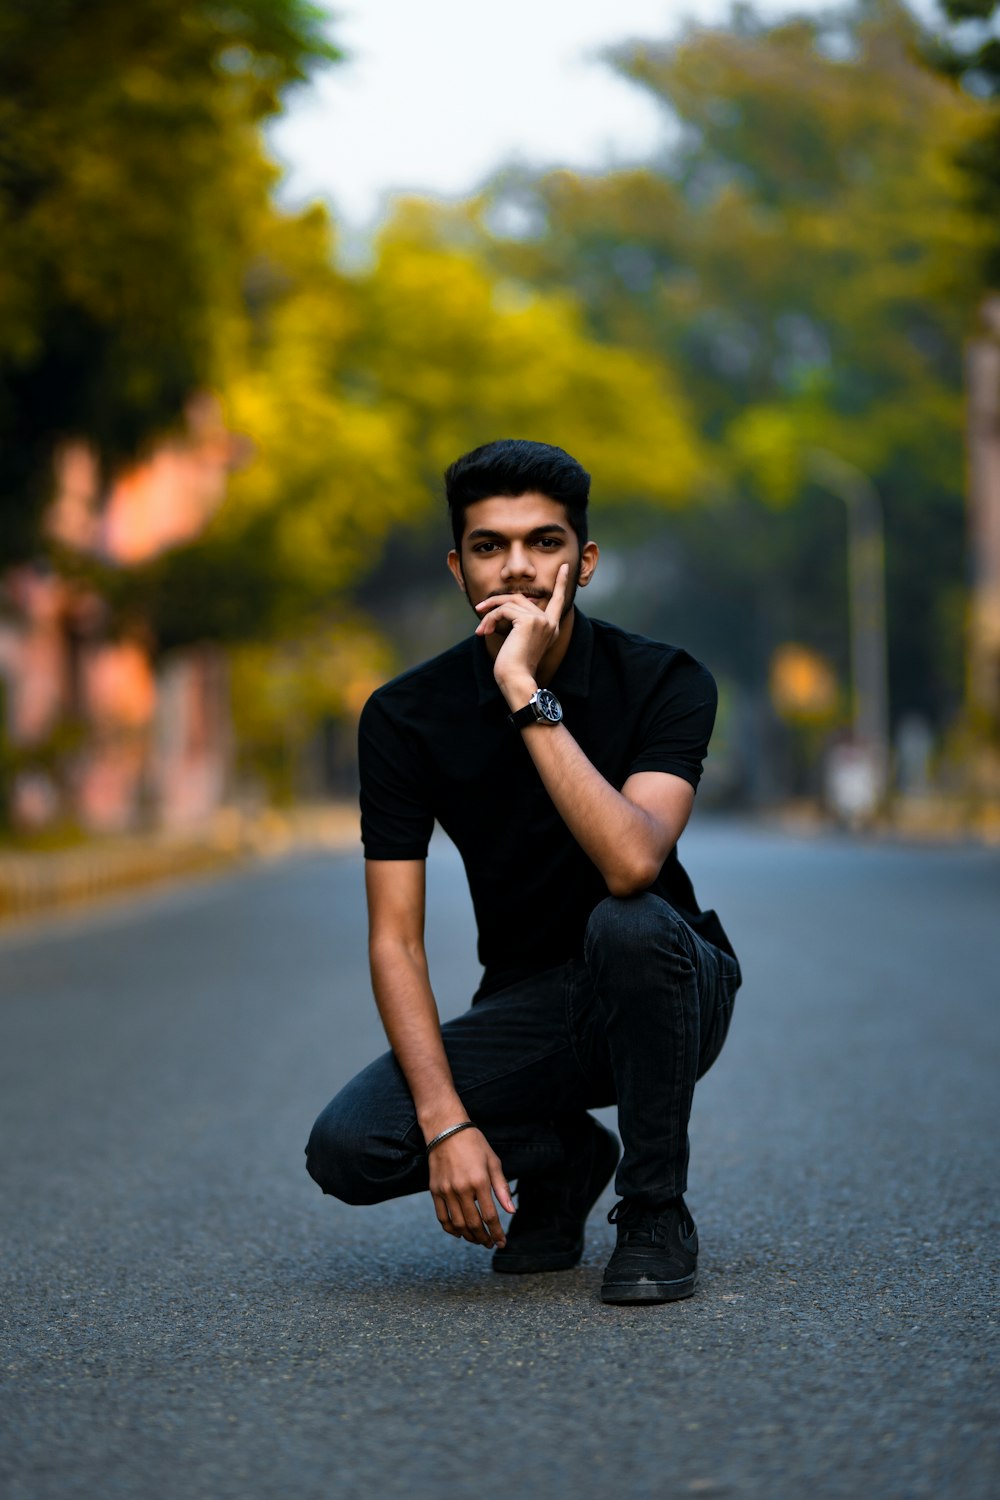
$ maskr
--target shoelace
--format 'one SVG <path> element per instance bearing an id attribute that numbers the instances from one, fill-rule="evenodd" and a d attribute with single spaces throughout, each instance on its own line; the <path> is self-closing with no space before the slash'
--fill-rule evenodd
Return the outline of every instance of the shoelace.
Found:
<path id="1" fill-rule="evenodd" d="M 678 1210 L 668 1209 L 659 1213 L 645 1205 L 623 1199 L 614 1205 L 608 1214 L 608 1222 L 620 1227 L 623 1244 L 661 1245 L 666 1243 L 668 1215 Z"/>

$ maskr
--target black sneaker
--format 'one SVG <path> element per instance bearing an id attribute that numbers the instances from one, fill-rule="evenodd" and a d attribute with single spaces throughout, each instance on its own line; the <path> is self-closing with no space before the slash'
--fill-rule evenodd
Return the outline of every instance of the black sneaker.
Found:
<path id="1" fill-rule="evenodd" d="M 621 1153 L 617 1139 L 588 1115 L 588 1128 L 579 1152 L 563 1167 L 522 1174 L 517 1183 L 518 1208 L 508 1227 L 505 1247 L 494 1251 L 492 1262 L 494 1271 L 506 1274 L 529 1274 L 573 1268 L 580 1261 L 584 1246 L 584 1230 L 587 1216 L 615 1170 Z"/>
<path id="2" fill-rule="evenodd" d="M 691 1296 L 696 1288 L 698 1242 L 696 1226 L 681 1197 L 658 1209 L 637 1200 L 623 1199 L 609 1212 L 608 1221 L 617 1225 L 617 1246 L 606 1268 L 601 1291 L 601 1300 L 607 1303 L 652 1303 L 677 1300 Z"/>

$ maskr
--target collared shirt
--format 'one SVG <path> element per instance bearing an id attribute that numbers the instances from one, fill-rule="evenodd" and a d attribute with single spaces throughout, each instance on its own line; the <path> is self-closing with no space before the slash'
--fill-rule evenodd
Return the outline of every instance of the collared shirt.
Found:
<path id="1" fill-rule="evenodd" d="M 424 860 L 435 820 L 452 839 L 464 861 L 478 928 L 478 950 L 487 990 L 581 955 L 587 917 L 608 892 L 600 872 L 578 844 L 551 801 L 499 689 L 485 641 L 474 635 L 377 689 L 364 707 L 359 730 L 362 836 L 366 858 L 377 860 Z M 667 771 L 697 787 L 716 713 L 717 691 L 711 673 L 684 650 L 659 643 L 583 615 L 577 607 L 569 647 L 550 685 L 562 704 L 566 726 L 596 769 L 618 790 L 635 771 Z M 733 952 L 714 911 L 700 911 L 689 879 L 673 849 L 650 889 L 664 897 L 703 938 Z"/>

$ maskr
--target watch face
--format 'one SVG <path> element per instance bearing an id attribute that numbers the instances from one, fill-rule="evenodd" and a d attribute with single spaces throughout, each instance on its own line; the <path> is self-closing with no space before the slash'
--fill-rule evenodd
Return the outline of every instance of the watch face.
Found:
<path id="1" fill-rule="evenodd" d="M 540 715 L 553 724 L 560 722 L 563 716 L 562 706 L 556 696 L 551 690 L 543 688 L 537 691 L 535 701 Z"/>

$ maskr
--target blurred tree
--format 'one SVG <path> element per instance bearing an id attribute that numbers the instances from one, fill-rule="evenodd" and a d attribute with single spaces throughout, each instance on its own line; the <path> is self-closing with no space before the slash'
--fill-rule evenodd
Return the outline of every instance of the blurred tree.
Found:
<path id="1" fill-rule="evenodd" d="M 232 480 L 228 502 L 197 543 L 110 582 L 122 610 L 141 600 L 163 645 L 202 638 L 255 639 L 292 631 L 349 595 L 376 563 L 389 528 L 421 525 L 438 510 L 444 536 L 441 471 L 458 453 L 498 434 L 539 435 L 579 452 L 609 477 L 612 498 L 650 496 L 664 504 L 681 504 L 703 480 L 706 459 L 681 394 L 662 365 L 648 354 L 607 348 L 589 337 L 577 309 L 566 295 L 519 293 L 470 252 L 441 245 L 433 214 L 414 204 L 404 207 L 383 234 L 372 269 L 349 278 L 334 268 L 328 221 L 318 208 L 296 218 L 268 217 L 262 225 L 249 319 L 230 340 L 223 398 L 229 427 L 251 438 L 254 457 Z"/>
<path id="2" fill-rule="evenodd" d="M 361 619 L 349 616 L 288 641 L 272 643 L 244 643 L 230 651 L 230 684 L 236 747 L 237 775 L 252 785 L 255 780 L 262 784 L 271 802 L 290 802 L 298 795 L 320 795 L 328 789 L 330 766 L 317 765 L 317 725 L 348 726 L 349 749 L 346 754 L 353 760 L 354 722 L 370 692 L 391 673 L 392 657 L 384 639 Z"/>
<path id="3" fill-rule="evenodd" d="M 313 62 L 337 55 L 321 38 L 319 11 L 300 0 L 196 0 L 178 7 L 163 0 L 56 0 L 42 22 L 27 6 L 0 0 L 0 226 L 9 250 L 0 271 L 0 565 L 47 551 L 82 596 L 103 600 L 97 634 L 138 631 L 154 653 L 213 639 L 230 645 L 234 711 L 250 755 L 275 787 L 295 778 L 317 719 L 349 716 L 357 705 L 347 687 L 387 668 L 371 629 L 351 608 L 351 596 L 378 559 L 388 531 L 426 520 L 441 504 L 441 469 L 462 450 L 502 433 L 536 434 L 580 452 L 612 480 L 609 495 L 680 504 L 703 482 L 707 464 L 683 395 L 660 360 L 647 352 L 610 349 L 592 337 L 570 295 L 520 290 L 486 264 L 479 248 L 448 245 L 420 205 L 405 205 L 383 235 L 373 267 L 350 277 L 336 267 L 331 223 L 322 208 L 283 213 L 272 199 L 277 174 L 262 152 L 258 125 Z M 100 528 L 73 542 L 41 535 L 56 453 L 71 438 L 95 452 L 107 483 L 176 427 L 198 389 L 214 391 L 245 455 L 222 505 L 200 535 L 147 561 L 115 565 L 101 554 Z"/>
<path id="4" fill-rule="evenodd" d="M 119 613 L 142 607 L 164 648 L 206 638 L 228 641 L 262 640 L 310 626 L 325 606 L 339 603 L 353 578 L 377 549 L 386 528 L 399 516 L 408 480 L 408 454 L 393 413 L 355 396 L 344 374 L 345 348 L 358 316 L 355 288 L 334 266 L 331 228 L 325 211 L 318 207 L 286 216 L 269 207 L 257 217 L 243 308 L 229 320 L 223 341 L 219 391 L 227 426 L 247 442 L 247 460 L 231 478 L 227 498 L 213 522 L 191 546 L 165 554 L 146 568 L 118 575 L 111 583 Z"/>
<path id="5" fill-rule="evenodd" d="M 597 343 L 587 329 L 576 300 L 561 290 L 531 291 L 495 275 L 474 248 L 449 247 L 442 239 L 434 210 L 415 202 L 403 205 L 383 235 L 376 271 L 358 286 L 361 302 L 352 378 L 367 382 L 371 396 L 401 414 L 417 461 L 417 473 L 429 498 L 441 494 L 441 469 L 464 449 L 501 433 L 534 434 L 588 456 L 588 462 L 606 475 L 610 493 L 617 499 L 645 495 L 667 504 L 684 504 L 705 476 L 705 452 L 693 429 L 688 404 L 670 370 L 646 353 Z"/>
<path id="6" fill-rule="evenodd" d="M 947 75 L 960 81 L 974 97 L 992 102 L 993 106 L 972 138 L 963 143 L 958 160 L 968 175 L 971 186 L 971 206 L 990 228 L 982 260 L 984 281 L 991 289 L 1000 286 L 1000 0 L 939 0 L 945 16 L 955 29 L 947 38 L 934 40 L 926 49 L 928 58 Z"/>
<path id="7" fill-rule="evenodd" d="M 873 478 L 884 498 L 889 524 L 889 599 L 895 708 L 945 717 L 961 695 L 961 640 L 954 603 L 965 576 L 961 371 L 962 340 L 976 292 L 973 268 L 984 231 L 966 211 L 955 148 L 975 138 L 984 107 L 926 69 L 917 54 L 926 37 L 903 4 L 882 0 L 812 18 L 768 22 L 739 6 L 728 29 L 689 28 L 672 43 L 630 46 L 613 54 L 614 65 L 662 103 L 669 132 L 663 151 L 648 167 L 601 176 L 502 174 L 477 206 L 487 243 L 502 271 L 536 288 L 573 293 L 597 337 L 653 355 L 684 377 L 684 393 L 734 497 L 726 513 L 693 507 L 672 526 L 702 587 L 684 593 L 721 668 L 762 679 L 774 643 L 796 638 L 846 665 L 843 514 L 810 480 L 809 449 L 832 449 Z"/>
<path id="8" fill-rule="evenodd" d="M 306 0 L 58 0 L 40 7 L 26 0 L 0 0 L 0 423 L 0 564 L 29 555 L 39 546 L 39 522 L 51 487 L 53 450 L 63 438 L 89 439 L 108 473 L 179 416 L 193 389 L 217 379 L 220 333 L 238 312 L 247 262 L 248 216 L 259 212 L 277 175 L 261 152 L 256 126 L 279 108 L 282 94 L 314 65 L 339 55 L 323 36 L 324 13 Z"/>

